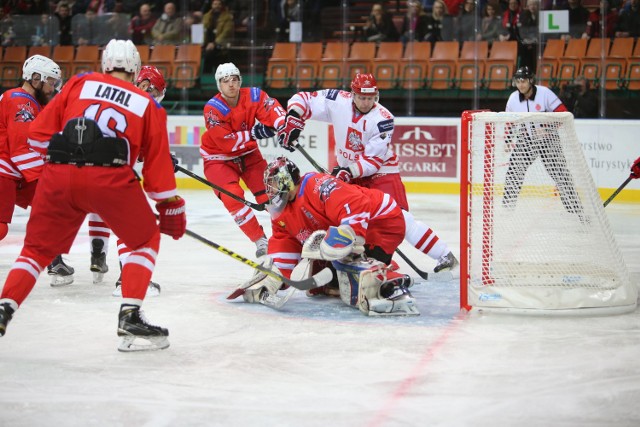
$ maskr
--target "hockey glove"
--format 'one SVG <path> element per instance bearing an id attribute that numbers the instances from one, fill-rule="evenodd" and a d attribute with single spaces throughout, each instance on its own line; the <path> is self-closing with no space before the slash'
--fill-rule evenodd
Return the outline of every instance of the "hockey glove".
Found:
<path id="1" fill-rule="evenodd" d="M 631 176 L 633 179 L 637 179 L 640 178 L 640 157 L 637 159 L 636 159 L 631 168 Z"/>
<path id="2" fill-rule="evenodd" d="M 321 259 L 329 261 L 339 260 L 351 254 L 361 254 L 364 250 L 364 238 L 356 235 L 353 229 L 348 225 L 341 225 L 338 227 L 330 226 L 325 237 L 320 244 L 320 249 Z"/>
<path id="3" fill-rule="evenodd" d="M 304 128 L 305 124 L 304 120 L 302 120 L 297 112 L 290 110 L 285 117 L 285 124 L 278 132 L 278 141 L 280 146 L 291 152 L 295 151 L 295 147 L 294 145 Z"/>
<path id="4" fill-rule="evenodd" d="M 174 168 L 174 173 L 177 173 L 178 171 L 179 160 L 178 159 L 172 152 L 171 154 L 170 152 L 172 161 Z"/>
<path id="5" fill-rule="evenodd" d="M 178 196 L 156 204 L 156 208 L 159 213 L 159 227 L 161 233 L 171 236 L 175 240 L 181 238 L 184 234 L 186 230 L 186 218 L 185 201 Z"/>
<path id="6" fill-rule="evenodd" d="M 269 127 L 261 123 L 256 123 L 251 130 L 251 139 L 256 140 L 265 139 L 273 137 L 276 133 L 274 128 Z"/>
<path id="7" fill-rule="evenodd" d="M 352 173 L 348 167 L 343 167 L 337 166 L 332 169 L 331 175 L 335 176 L 336 178 L 345 182 L 348 183 L 353 179 Z"/>

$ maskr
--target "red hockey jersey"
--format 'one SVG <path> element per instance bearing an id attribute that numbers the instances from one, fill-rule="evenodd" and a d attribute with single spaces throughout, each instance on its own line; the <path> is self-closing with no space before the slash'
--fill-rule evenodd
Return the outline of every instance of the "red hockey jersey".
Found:
<path id="1" fill-rule="evenodd" d="M 157 201 L 177 195 L 175 177 L 169 149 L 166 121 L 166 111 L 147 93 L 139 89 L 132 84 L 107 74 L 97 73 L 88 73 L 75 76 L 70 79 L 36 119 L 30 129 L 28 138 L 30 146 L 45 154 L 51 137 L 55 133 L 61 132 L 67 122 L 71 119 L 83 116 L 97 122 L 105 136 L 122 138 L 128 142 L 129 148 L 128 164 L 132 167 L 140 156 L 144 159 L 142 170 L 143 187 L 149 197 Z"/>
<path id="2" fill-rule="evenodd" d="M 269 241 L 269 254 L 274 258 L 275 264 L 285 276 L 289 277 L 293 268 L 299 260 L 303 244 L 315 230 L 326 230 L 331 226 L 350 225 L 358 236 L 363 236 L 368 246 L 383 246 L 368 237 L 368 232 L 375 228 L 377 229 L 392 226 L 402 228 L 394 231 L 404 235 L 404 220 L 392 221 L 386 220 L 402 218 L 403 214 L 400 208 L 392 197 L 380 191 L 347 184 L 328 174 L 308 173 L 302 179 L 296 199 L 286 205 L 282 213 L 272 221 L 272 236 Z"/>
<path id="3" fill-rule="evenodd" d="M 219 93 L 210 99 L 204 107 L 204 117 L 207 130 L 202 137 L 200 152 L 204 160 L 229 160 L 246 154 L 258 148 L 257 142 L 251 138 L 251 129 L 257 121 L 269 127 L 280 128 L 284 123 L 285 111 L 277 100 L 271 97 L 265 92 L 258 88 L 241 88 L 237 106 L 231 108 Z"/>
<path id="4" fill-rule="evenodd" d="M 43 109 L 35 98 L 21 88 L 16 88 L 7 91 L 0 95 L 0 175 L 10 179 L 19 180 L 23 178 L 27 181 L 32 181 L 37 179 L 42 171 L 43 161 L 39 153 L 33 151 L 27 143 L 27 137 L 30 124 Z"/>

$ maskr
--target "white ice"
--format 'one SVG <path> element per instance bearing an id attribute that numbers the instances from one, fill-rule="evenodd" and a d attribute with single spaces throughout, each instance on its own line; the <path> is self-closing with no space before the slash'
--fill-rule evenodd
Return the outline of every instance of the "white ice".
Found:
<path id="1" fill-rule="evenodd" d="M 116 330 L 119 299 L 110 295 L 118 275 L 117 251 L 112 238 L 108 260 L 111 269 L 100 286 L 91 283 L 87 229 L 83 227 L 67 260 L 77 270 L 74 284 L 64 288 L 51 288 L 46 273 L 15 316 L 0 344 L 0 426 L 370 426 L 640 426 L 640 312 L 607 317 L 549 318 L 498 315 L 462 316 L 458 308 L 458 283 L 417 284 L 413 289 L 422 316 L 409 318 L 369 318 L 333 299 L 307 298 L 302 291 L 295 294 L 280 313 L 263 306 L 224 299 L 237 285 L 251 276 L 253 269 L 186 236 L 177 242 L 164 235 L 154 279 L 162 285 L 162 296 L 145 300 L 144 307 L 149 321 L 169 328 L 171 347 L 163 351 L 128 354 L 118 352 Z M 208 191 L 181 191 L 188 204 L 189 228 L 235 252 L 251 258 L 256 248 L 242 235 L 217 199 Z M 459 236 L 458 204 L 456 196 L 409 195 L 414 216 L 427 222 L 458 252 Z M 635 283 L 640 283 L 640 206 L 612 203 L 606 210 Z M 9 235 L 0 245 L 0 286 L 21 247 L 28 213 L 18 208 Z M 430 270 L 435 262 L 403 244 L 402 249 L 425 270 Z M 259 215 L 260 222 L 268 224 L 267 215 Z M 412 273 L 400 259 L 403 272 Z"/>

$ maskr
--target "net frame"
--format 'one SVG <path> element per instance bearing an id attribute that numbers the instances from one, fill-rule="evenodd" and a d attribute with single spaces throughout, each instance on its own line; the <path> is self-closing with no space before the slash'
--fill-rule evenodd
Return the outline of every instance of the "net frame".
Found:
<path id="1" fill-rule="evenodd" d="M 462 115 L 461 135 L 460 250 L 460 307 L 468 311 L 488 311 L 542 315 L 616 314 L 632 311 L 637 307 L 638 288 L 631 283 L 627 269 L 614 237 L 574 128 L 572 113 L 497 113 L 486 111 L 465 111 Z M 516 146 L 525 140 L 534 147 L 548 147 L 530 165 L 517 170 Z M 513 169 L 523 178 L 523 184 L 513 203 Z"/>

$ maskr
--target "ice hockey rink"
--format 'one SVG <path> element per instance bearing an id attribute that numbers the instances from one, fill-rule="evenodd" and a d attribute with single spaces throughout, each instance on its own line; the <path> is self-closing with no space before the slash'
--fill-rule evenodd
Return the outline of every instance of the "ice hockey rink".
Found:
<path id="1" fill-rule="evenodd" d="M 616 316 L 559 318 L 488 314 L 467 316 L 460 313 L 458 282 L 422 283 L 411 288 L 422 315 L 418 317 L 370 318 L 332 298 L 308 298 L 299 290 L 279 312 L 264 306 L 224 299 L 237 285 L 251 277 L 253 269 L 187 236 L 177 242 L 164 235 L 153 279 L 162 285 L 162 296 L 146 299 L 143 307 L 150 322 L 169 328 L 171 348 L 155 352 L 119 353 L 116 333 L 119 299 L 111 296 L 118 274 L 117 251 L 112 237 L 108 258 L 110 269 L 103 283 L 94 286 L 89 268 L 89 245 L 86 225 L 65 260 L 77 270 L 73 285 L 52 289 L 45 274 L 15 316 L 0 344 L 0 426 L 360 426 L 365 427 L 434 426 L 639 426 L 640 418 L 640 311 Z M 180 192 L 187 201 L 189 229 L 235 252 L 250 257 L 256 252 L 209 190 L 188 190 Z M 431 225 L 459 253 L 458 196 L 409 195 L 414 215 Z M 634 282 L 640 284 L 640 205 L 614 203 L 605 208 Z M 8 237 L 0 243 L 0 287 L 21 247 L 28 213 L 18 208 Z M 431 270 L 435 262 L 403 244 L 402 249 L 424 270 Z M 415 275 L 400 258 L 401 271 Z M 261 223 L 268 225 L 268 215 L 259 213 Z"/>

